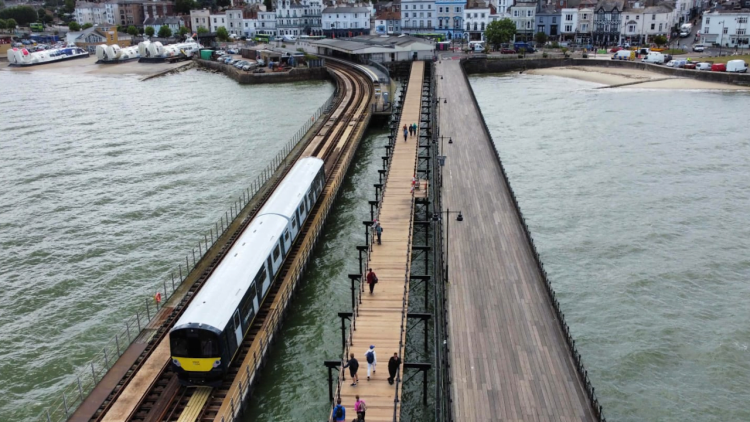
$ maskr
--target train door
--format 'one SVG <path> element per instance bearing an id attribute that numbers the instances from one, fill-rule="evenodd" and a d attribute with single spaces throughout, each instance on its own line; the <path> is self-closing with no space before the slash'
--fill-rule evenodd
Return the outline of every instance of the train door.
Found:
<path id="1" fill-rule="evenodd" d="M 295 239 L 298 233 L 300 228 L 298 226 L 296 212 L 292 215 L 291 220 L 291 239 Z"/>
<path id="2" fill-rule="evenodd" d="M 267 263 L 267 267 L 269 271 L 269 275 L 268 279 L 263 281 L 263 287 L 261 292 L 259 295 L 259 303 L 273 280 L 276 273 L 275 273 L 273 269 L 273 265 L 271 257 L 271 255 L 269 255 L 266 262 Z"/>
<path id="3" fill-rule="evenodd" d="M 301 224 L 304 221 L 307 214 L 307 211 L 305 206 L 307 200 L 305 195 L 300 205 L 298 210 L 299 212 L 299 220 Z"/>
<path id="4" fill-rule="evenodd" d="M 289 229 L 286 229 L 283 234 L 282 237 L 282 243 L 281 241 L 282 249 L 282 253 L 283 257 L 286 257 L 291 247 L 292 239 L 290 235 Z"/>
<path id="5" fill-rule="evenodd" d="M 281 265 L 282 259 L 281 246 L 282 240 L 280 239 L 275 246 L 272 253 L 272 257 L 273 273 L 276 274 Z"/>
<path id="6" fill-rule="evenodd" d="M 243 337 L 243 332 L 241 323 L 241 319 L 239 309 L 236 309 L 233 318 L 235 335 L 238 347 L 241 345 Z"/>

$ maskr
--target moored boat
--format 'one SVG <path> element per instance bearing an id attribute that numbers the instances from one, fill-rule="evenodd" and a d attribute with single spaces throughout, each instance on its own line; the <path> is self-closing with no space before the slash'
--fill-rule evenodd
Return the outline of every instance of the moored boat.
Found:
<path id="1" fill-rule="evenodd" d="M 24 67 L 51 63 L 80 58 L 88 57 L 89 53 L 84 49 L 77 47 L 67 47 L 65 48 L 55 49 L 33 52 L 31 52 L 25 48 L 13 48 L 8 51 L 7 55 L 10 66 L 19 66 Z"/>
<path id="2" fill-rule="evenodd" d="M 123 48 L 115 44 L 113 45 L 98 45 L 96 48 L 96 55 L 98 59 L 97 63 L 104 64 L 113 64 L 122 63 L 138 59 L 140 57 L 139 48 L 136 46 L 125 47 Z"/>

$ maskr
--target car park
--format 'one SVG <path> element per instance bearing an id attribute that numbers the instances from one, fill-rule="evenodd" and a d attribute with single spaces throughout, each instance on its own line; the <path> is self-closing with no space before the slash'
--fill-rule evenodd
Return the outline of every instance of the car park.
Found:
<path id="1" fill-rule="evenodd" d="M 706 71 L 710 71 L 711 69 L 712 63 L 706 62 L 701 62 L 696 64 L 696 69 L 699 70 Z"/>
<path id="2" fill-rule="evenodd" d="M 726 64 L 722 63 L 716 63 L 711 66 L 711 71 L 721 72 L 725 72 L 726 70 Z"/>
<path id="3" fill-rule="evenodd" d="M 692 48 L 693 51 L 696 52 L 701 52 L 705 51 L 705 46 L 702 44 L 695 44 Z"/>

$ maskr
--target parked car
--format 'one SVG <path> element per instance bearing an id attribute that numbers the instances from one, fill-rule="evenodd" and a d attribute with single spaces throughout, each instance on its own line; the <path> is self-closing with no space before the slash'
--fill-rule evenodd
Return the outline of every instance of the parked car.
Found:
<path id="1" fill-rule="evenodd" d="M 747 63 L 743 60 L 729 60 L 726 65 L 726 71 L 728 72 L 743 73 L 747 73 L 748 69 Z"/>
<path id="2" fill-rule="evenodd" d="M 241 67 L 248 64 L 249 64 L 249 62 L 244 60 L 239 60 L 233 64 L 233 66 L 239 69 L 243 68 Z"/>
<path id="3" fill-rule="evenodd" d="M 722 63 L 716 63 L 711 66 L 711 71 L 721 72 L 725 72 L 726 70 L 726 64 Z"/>
<path id="4" fill-rule="evenodd" d="M 615 53 L 623 49 L 622 47 L 617 46 L 610 49 L 611 54 L 612 53 Z"/>
<path id="5" fill-rule="evenodd" d="M 227 49 L 227 52 L 230 54 L 238 54 L 238 51 L 235 49 Z"/>
<path id="6" fill-rule="evenodd" d="M 238 61 L 237 59 L 231 59 L 227 61 L 226 64 L 231 65 L 232 65 Z"/>
<path id="7" fill-rule="evenodd" d="M 668 67 L 676 67 L 676 62 L 675 60 L 671 60 L 666 63 L 667 68 Z"/>
<path id="8" fill-rule="evenodd" d="M 677 59 L 679 60 L 674 60 L 675 64 L 673 67 L 678 68 L 684 68 L 687 63 L 687 60 L 681 59 Z"/>
<path id="9" fill-rule="evenodd" d="M 665 62 L 664 56 L 662 53 L 658 52 L 649 52 L 642 60 L 642 62 L 646 63 L 659 64 L 664 64 Z"/>
<path id="10" fill-rule="evenodd" d="M 696 64 L 696 68 L 697 70 L 706 71 L 710 71 L 711 69 L 712 63 L 706 62 L 701 62 Z"/>
<path id="11" fill-rule="evenodd" d="M 218 50 L 213 53 L 218 56 L 222 56 L 227 54 L 227 52 L 223 50 Z"/>
<path id="12" fill-rule="evenodd" d="M 696 63 L 691 62 L 687 62 L 683 67 L 686 69 L 696 69 Z"/>
<path id="13" fill-rule="evenodd" d="M 635 60 L 635 53 L 634 51 L 626 50 L 620 50 L 613 55 L 612 60 Z"/>
<path id="14" fill-rule="evenodd" d="M 701 52 L 705 51 L 705 46 L 702 44 L 695 44 L 692 48 L 693 51 L 696 52 Z"/>
<path id="15" fill-rule="evenodd" d="M 516 53 L 515 50 L 514 50 L 510 48 L 502 48 L 500 51 L 501 54 L 514 54 Z"/>

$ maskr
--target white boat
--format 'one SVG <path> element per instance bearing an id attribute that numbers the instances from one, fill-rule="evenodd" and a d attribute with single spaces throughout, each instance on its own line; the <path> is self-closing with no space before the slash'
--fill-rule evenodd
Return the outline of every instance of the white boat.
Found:
<path id="1" fill-rule="evenodd" d="M 84 49 L 77 47 L 66 47 L 68 48 L 53 49 L 35 52 L 31 52 L 24 48 L 13 48 L 8 51 L 7 55 L 10 66 L 22 66 L 20 67 L 39 65 L 80 58 L 88 57 L 89 53 Z"/>
<path id="2" fill-rule="evenodd" d="M 140 57 L 138 46 L 133 46 L 121 48 L 119 45 L 113 44 L 115 45 L 98 45 L 96 48 L 96 55 L 98 59 L 97 63 L 112 64 L 121 63 L 137 59 Z"/>

